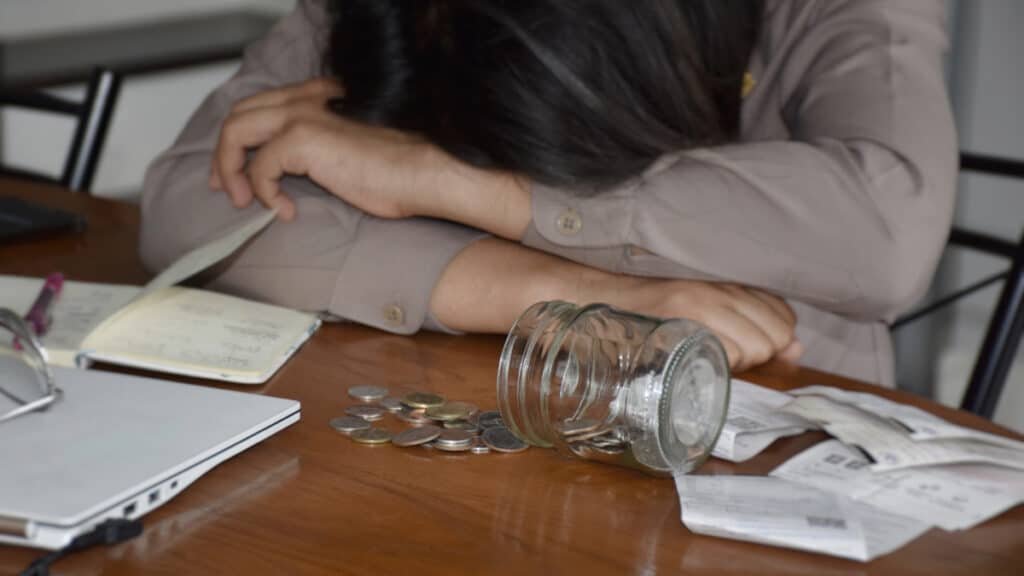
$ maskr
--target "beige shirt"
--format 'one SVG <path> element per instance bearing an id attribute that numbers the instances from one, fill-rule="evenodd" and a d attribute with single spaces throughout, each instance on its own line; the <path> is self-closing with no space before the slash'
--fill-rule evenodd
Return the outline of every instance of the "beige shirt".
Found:
<path id="1" fill-rule="evenodd" d="M 916 301 L 927 288 L 950 226 L 957 161 L 955 135 L 940 62 L 946 43 L 943 0 L 767 0 L 763 31 L 749 67 L 756 84 L 744 101 L 740 144 L 683 152 L 663 158 L 642 175 L 593 198 L 537 185 L 533 189 L 533 220 L 523 244 L 607 270 L 631 274 L 730 281 L 762 288 L 786 297 L 798 314 L 797 334 L 807 350 L 801 362 L 812 367 L 886 385 L 893 384 L 892 345 L 886 323 Z M 273 224 L 212 278 L 213 287 L 302 309 L 322 311 L 400 334 L 439 326 L 429 318 L 430 292 L 450 259 L 483 233 L 460 225 L 428 219 L 385 220 L 366 215 L 303 179 L 287 179 L 283 187 L 297 202 L 298 220 Z M 225 194 L 210 192 L 206 182 L 220 124 L 234 102 L 259 91 L 319 76 L 328 24 L 321 1 L 305 0 L 265 38 L 248 49 L 239 73 L 204 101 L 172 148 L 158 158 L 148 171 L 143 198 L 142 257 L 149 268 L 159 269 L 190 248 L 240 221 L 248 211 L 234 210 Z"/>

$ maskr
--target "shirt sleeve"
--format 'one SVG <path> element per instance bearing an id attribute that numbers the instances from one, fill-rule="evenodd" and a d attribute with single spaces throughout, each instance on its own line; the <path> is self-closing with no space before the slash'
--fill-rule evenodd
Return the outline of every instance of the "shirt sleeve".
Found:
<path id="1" fill-rule="evenodd" d="M 946 46 L 943 2 L 934 0 L 815 1 L 812 16 L 797 30 L 769 14 L 759 50 L 766 60 L 754 93 L 744 106 L 744 124 L 756 125 L 758 114 L 778 115 L 785 129 L 775 134 L 745 134 L 743 143 L 674 154 L 661 159 L 641 176 L 612 190 L 589 196 L 537 185 L 533 189 L 533 220 L 522 241 L 526 245 L 617 272 L 731 281 L 765 289 L 849 317 L 867 320 L 890 319 L 925 293 L 951 223 L 957 161 L 956 138 L 942 71 L 942 54 Z"/>
<path id="2" fill-rule="evenodd" d="M 386 220 L 372 217 L 345 203 L 304 178 L 284 178 L 281 188 L 295 200 L 298 218 L 291 222 L 276 221 L 207 278 L 214 288 L 299 309 L 321 312 L 399 333 L 413 333 L 423 326 L 444 329 L 428 315 L 432 289 L 450 260 L 484 233 L 452 223 L 428 219 Z M 220 127 L 235 102 L 257 92 L 321 76 L 321 54 L 327 38 L 327 15 L 322 1 L 301 0 L 294 12 L 278 23 L 266 37 L 248 48 L 238 73 L 204 100 L 172 147 L 156 159 L 147 172 L 142 199 L 141 259 L 151 271 L 160 270 L 184 253 L 247 219 L 258 206 L 240 210 L 233 207 L 225 193 L 210 191 L 207 181 Z"/>

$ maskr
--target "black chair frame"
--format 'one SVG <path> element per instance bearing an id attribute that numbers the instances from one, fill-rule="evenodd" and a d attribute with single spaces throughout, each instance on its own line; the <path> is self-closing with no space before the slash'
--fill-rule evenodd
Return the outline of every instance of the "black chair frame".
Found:
<path id="1" fill-rule="evenodd" d="M 108 69 L 97 68 L 93 73 L 87 86 L 85 100 L 74 101 L 43 92 L 0 89 L 0 106 L 8 106 L 73 116 L 77 119 L 72 141 L 59 179 L 15 168 L 0 167 L 0 175 L 46 182 L 55 182 L 76 192 L 88 192 L 92 183 L 120 89 L 120 75 Z"/>
<path id="2" fill-rule="evenodd" d="M 1000 281 L 1005 283 L 992 314 L 965 393 L 960 408 L 991 419 L 994 414 L 1024 332 L 1024 231 L 1016 244 L 991 235 L 954 227 L 950 234 L 949 245 L 966 248 L 1005 258 L 1011 262 L 1008 269 L 973 283 L 942 298 L 896 321 L 891 328 L 896 329 L 948 305 L 959 299 Z M 966 153 L 962 153 L 960 159 L 961 171 L 987 174 L 1024 180 L 1024 162 Z"/>

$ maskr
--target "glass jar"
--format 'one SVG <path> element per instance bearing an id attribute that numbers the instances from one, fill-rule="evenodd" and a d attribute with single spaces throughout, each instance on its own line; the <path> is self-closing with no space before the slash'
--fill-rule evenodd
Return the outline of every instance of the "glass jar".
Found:
<path id="1" fill-rule="evenodd" d="M 602 304 L 579 306 L 559 301 L 535 303 L 520 316 L 507 337 L 500 359 L 497 381 L 498 405 L 505 424 L 517 437 L 534 446 L 553 447 L 567 455 L 625 466 L 660 475 L 687 473 L 708 458 L 723 424 L 728 403 L 730 375 L 726 354 L 719 340 L 702 325 L 683 319 L 659 319 L 621 311 Z"/>

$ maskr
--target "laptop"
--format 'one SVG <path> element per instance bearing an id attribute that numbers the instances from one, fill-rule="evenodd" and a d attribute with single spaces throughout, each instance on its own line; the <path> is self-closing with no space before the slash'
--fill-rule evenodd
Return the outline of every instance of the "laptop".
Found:
<path id="1" fill-rule="evenodd" d="M 300 403 L 290 400 L 101 371 L 53 368 L 55 379 L 64 396 L 46 411 L 28 414 L 0 424 L 0 543 L 52 549 L 63 548 L 76 536 L 111 518 L 135 519 L 164 504 L 216 465 L 300 420 Z"/>

